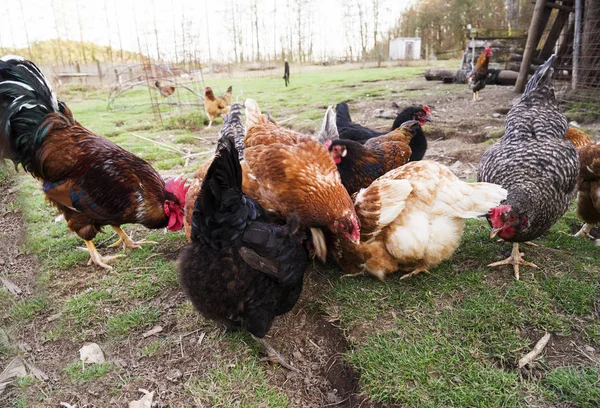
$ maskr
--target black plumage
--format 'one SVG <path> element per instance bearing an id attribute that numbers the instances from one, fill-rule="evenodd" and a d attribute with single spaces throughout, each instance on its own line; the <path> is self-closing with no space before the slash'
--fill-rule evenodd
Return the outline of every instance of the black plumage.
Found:
<path id="1" fill-rule="evenodd" d="M 547 231 L 566 211 L 573 198 L 579 166 L 576 150 L 572 143 L 564 138 L 567 127 L 567 120 L 560 110 L 554 94 L 552 79 L 554 55 L 547 62 L 540 67 L 529 81 L 525 91 L 518 103 L 512 107 L 507 116 L 505 135 L 482 156 L 478 172 L 478 180 L 498 184 L 508 190 L 508 196 L 495 211 L 493 208 L 488 218 L 498 236 L 508 241 L 517 243 L 535 239 Z"/>
<path id="2" fill-rule="evenodd" d="M 356 123 L 352 122 L 347 103 L 338 103 L 336 106 L 336 123 L 340 139 L 348 139 L 363 144 L 368 140 L 386 134 L 390 132 L 381 132 L 373 130 Z M 429 108 L 425 109 L 421 106 L 409 106 L 401 111 L 396 117 L 390 131 L 397 129 L 404 123 L 411 120 L 419 120 L 422 124 L 425 120 L 429 120 Z M 412 151 L 410 161 L 417 161 L 423 158 L 427 149 L 427 140 L 421 126 L 416 131 L 409 145 Z"/>
<path id="3" fill-rule="evenodd" d="M 237 103 L 231 105 L 229 113 L 223 116 L 223 125 L 219 133 L 220 137 L 224 136 L 233 140 L 239 155 L 240 160 L 243 158 L 244 148 L 245 127 L 242 121 L 242 109 L 241 104 Z"/>
<path id="4" fill-rule="evenodd" d="M 302 242 L 308 235 L 299 229 L 298 217 L 291 216 L 284 225 L 271 222 L 257 202 L 241 192 L 242 175 L 237 151 L 231 138 L 223 137 L 219 142 L 218 152 L 207 173 L 202 185 L 200 195 L 196 201 L 192 218 L 192 242 L 182 250 L 179 260 L 179 282 L 197 310 L 207 317 L 234 329 L 242 328 L 259 338 L 264 337 L 270 328 L 275 316 L 288 312 L 296 303 L 301 293 L 304 273 L 309 263 L 308 253 Z"/>

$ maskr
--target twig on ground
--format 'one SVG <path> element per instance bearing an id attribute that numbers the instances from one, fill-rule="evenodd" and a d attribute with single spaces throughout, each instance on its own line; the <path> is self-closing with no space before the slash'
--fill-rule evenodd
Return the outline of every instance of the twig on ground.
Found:
<path id="1" fill-rule="evenodd" d="M 546 333 L 536 344 L 533 349 L 519 360 L 518 364 L 518 368 L 521 368 L 530 363 L 541 353 L 547 344 L 551 337 L 550 333 Z"/>

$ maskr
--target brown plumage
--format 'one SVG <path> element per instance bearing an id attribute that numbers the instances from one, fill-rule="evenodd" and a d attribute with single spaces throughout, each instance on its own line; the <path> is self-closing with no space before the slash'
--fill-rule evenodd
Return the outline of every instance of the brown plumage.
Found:
<path id="1" fill-rule="evenodd" d="M 221 117 L 222 114 L 226 114 L 229 112 L 232 101 L 232 88 L 233 87 L 229 86 L 224 94 L 220 96 L 215 96 L 211 88 L 206 86 L 205 90 L 205 94 L 204 103 L 205 110 L 209 118 L 209 123 L 207 127 L 210 128 L 214 119 Z"/>
<path id="2" fill-rule="evenodd" d="M 355 141 L 344 139 L 338 139 L 325 143 L 339 171 L 342 181 L 348 192 L 351 195 L 363 188 L 367 187 L 376 179 L 391 170 L 406 164 L 409 160 L 412 152 L 409 144 L 414 134 L 420 127 L 417 121 L 409 121 L 402 126 L 385 135 L 369 139 L 362 145 Z"/>
<path id="3" fill-rule="evenodd" d="M 575 145 L 576 149 L 578 150 L 587 145 L 593 144 L 593 142 L 590 138 L 585 132 L 580 129 L 573 127 L 569 127 L 566 132 L 564 137 Z"/>
<path id="4" fill-rule="evenodd" d="M 155 83 L 155 87 L 158 89 L 160 94 L 164 97 L 168 97 L 172 95 L 176 89 L 175 86 L 163 84 L 161 81 L 157 80 Z"/>
<path id="5" fill-rule="evenodd" d="M 473 92 L 473 100 L 479 100 L 479 91 L 485 87 L 485 83 L 489 72 L 488 68 L 490 57 L 492 52 L 490 47 L 486 47 L 482 52 L 478 58 L 476 65 L 467 78 L 467 82 L 472 90 Z"/>
<path id="6" fill-rule="evenodd" d="M 56 100 L 49 83 L 35 64 L 20 57 L 11 56 L 0 59 L 0 135 L 0 155 L 11 159 L 43 183 L 43 190 L 48 201 L 62 212 L 70 230 L 84 240 L 90 252 L 91 261 L 104 268 L 113 269 L 105 263 L 112 257 L 102 258 L 92 242 L 102 226 L 111 225 L 120 238 L 113 246 L 123 243 L 124 247 L 137 248 L 142 242 L 134 242 L 121 230 L 120 225 L 128 223 L 138 223 L 150 228 L 167 228 L 175 232 L 183 227 L 183 207 L 186 191 L 185 180 L 164 182 L 160 175 L 145 161 L 120 147 L 111 141 L 93 133 L 74 120 L 71 112 L 63 103 Z"/>
<path id="7" fill-rule="evenodd" d="M 281 128 L 263 115 L 255 101 L 248 99 L 246 103 L 247 131 L 245 141 L 244 159 L 242 163 L 243 175 L 243 191 L 258 201 L 268 213 L 284 218 L 293 213 L 297 214 L 302 225 L 312 229 L 314 243 L 316 234 L 322 236 L 316 229 L 323 227 L 351 242 L 358 243 L 359 237 L 359 226 L 352 202 L 342 183 L 338 172 L 334 163 L 325 147 L 310 137 Z M 322 246 L 316 250 L 319 257 L 324 258 L 326 249 Z"/>
<path id="8" fill-rule="evenodd" d="M 600 144 L 595 144 L 591 143 L 579 149 L 578 153 L 580 164 L 580 169 L 577 184 L 578 193 L 577 196 L 577 211 L 578 215 L 585 223 L 581 230 L 575 236 L 587 236 L 594 226 L 600 227 Z M 600 245 L 600 239 L 596 239 L 596 244 Z"/>

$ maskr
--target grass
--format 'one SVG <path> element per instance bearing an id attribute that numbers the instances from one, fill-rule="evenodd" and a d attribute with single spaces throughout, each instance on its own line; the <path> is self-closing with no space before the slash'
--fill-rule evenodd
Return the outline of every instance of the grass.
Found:
<path id="1" fill-rule="evenodd" d="M 573 207 L 539 242 L 540 248 L 523 247 L 526 259 L 541 265 L 540 270 L 522 269 L 522 281 L 514 281 L 510 268 L 488 269 L 485 265 L 506 256 L 510 246 L 489 241 L 489 226 L 482 220 L 468 220 L 461 246 L 453 257 L 425 275 L 402 281 L 395 275 L 383 282 L 366 277 L 340 279 L 338 269 L 331 265 L 324 271 L 331 283 L 321 299 L 310 299 L 310 304 L 336 321 L 350 343 L 344 357 L 359 375 L 362 394 L 384 406 L 437 407 L 519 407 L 535 402 L 559 402 L 590 408 L 598 398 L 598 370 L 590 366 L 558 367 L 544 363 L 535 371 L 541 382 L 520 373 L 515 364 L 545 332 L 600 348 L 600 326 L 598 322 L 598 249 L 594 244 L 567 236 L 580 225 Z M 8 207 L 13 211 L 22 211 L 28 232 L 20 252 L 36 255 L 40 270 L 32 286 L 35 292 L 18 298 L 0 289 L 0 307 L 11 339 L 31 333 L 22 331 L 36 324 L 37 336 L 45 346 L 63 353 L 56 361 L 70 361 L 84 341 L 94 341 L 118 358 L 143 357 L 125 369 L 111 364 L 83 366 L 78 361 L 59 368 L 59 380 L 51 385 L 54 393 L 63 389 L 83 391 L 97 381 L 113 396 L 123 399 L 130 390 L 146 386 L 142 365 L 164 368 L 180 356 L 181 350 L 200 354 L 178 384 L 168 384 L 186 402 L 176 401 L 171 406 L 293 406 L 271 367 L 259 361 L 259 355 L 245 335 L 220 335 L 219 329 L 200 316 L 178 290 L 175 258 L 185 241 L 183 233 L 166 233 L 125 225 L 126 231 L 160 244 L 123 252 L 128 256 L 115 260 L 113 272 L 86 266 L 89 254 L 76 248 L 84 242 L 68 230 L 64 222 L 54 222 L 57 212 L 44 199 L 37 182 L 21 171 L 17 176 L 9 165 L 0 167 L 0 187 L 15 181 L 20 185 L 17 202 Z M 380 100 L 418 99 L 424 90 L 408 90 L 405 80 L 419 74 L 423 68 L 397 68 L 309 72 L 294 75 L 291 87 L 283 89 L 280 77 L 208 79 L 217 94 L 232 83 L 235 101 L 250 96 L 278 120 L 289 118 L 293 129 L 311 131 L 320 124 L 326 105 L 343 101 L 370 104 Z M 81 123 L 141 157 L 169 175 L 194 173 L 198 160 L 185 168 L 182 156 L 133 135 L 140 135 L 182 150 L 197 152 L 210 149 L 195 137 L 215 137 L 218 128 L 204 131 L 205 116 L 199 107 L 177 109 L 161 106 L 162 127 L 147 105 L 131 106 L 149 101 L 147 89 L 132 90 L 117 102 L 126 107 L 106 111 L 106 92 L 94 88 L 68 89 L 61 95 Z M 178 336 L 206 327 L 206 337 L 202 346 L 190 346 Z M 114 239 L 109 228 L 95 239 L 102 254 L 122 252 L 105 248 Z M 25 388 L 13 406 L 32 406 L 34 385 Z M 428 87 L 427 94 L 462 92 L 463 86 Z M 141 333 L 159 323 L 165 330 L 155 338 L 142 339 Z M 18 353 L 17 347 L 0 347 L 0 357 L 7 358 Z M 47 324 L 44 315 L 61 312 L 62 316 Z M 490 129 L 489 134 L 500 137 L 502 129 Z"/>
<path id="2" fill-rule="evenodd" d="M 283 408 L 291 406 L 285 395 L 281 392 L 269 386 L 260 366 L 255 358 L 239 357 L 232 361 L 224 362 L 218 362 L 219 368 L 212 369 L 197 377 L 193 377 L 185 385 L 185 389 L 192 396 L 196 406 L 249 407 L 274 407 Z"/>
<path id="3" fill-rule="evenodd" d="M 99 364 L 97 363 L 85 364 L 79 361 L 68 364 L 64 369 L 63 373 L 70 383 L 75 384 L 85 384 L 103 377 L 114 368 L 110 363 L 105 363 Z"/>

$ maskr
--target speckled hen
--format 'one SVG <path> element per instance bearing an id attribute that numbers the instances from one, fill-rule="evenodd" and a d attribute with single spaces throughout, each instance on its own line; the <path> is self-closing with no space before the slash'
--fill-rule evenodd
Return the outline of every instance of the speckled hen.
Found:
<path id="1" fill-rule="evenodd" d="M 500 205 L 489 212 L 487 217 L 492 227 L 491 237 L 497 235 L 505 240 L 513 243 L 512 255 L 504 261 L 494 263 L 489 266 L 510 264 L 514 266 L 515 277 L 519 280 L 519 265 L 523 264 L 535 267 L 535 265 L 524 261 L 518 247 L 518 243 L 533 240 L 545 233 L 566 211 L 573 198 L 579 166 L 576 149 L 564 136 L 567 129 L 567 120 L 558 107 L 552 83 L 553 65 L 555 58 L 554 54 L 540 67 L 529 81 L 524 93 L 517 104 L 512 107 L 507 116 L 505 135 L 482 156 L 478 172 L 478 180 L 498 184 L 508 190 L 508 197 Z"/>

